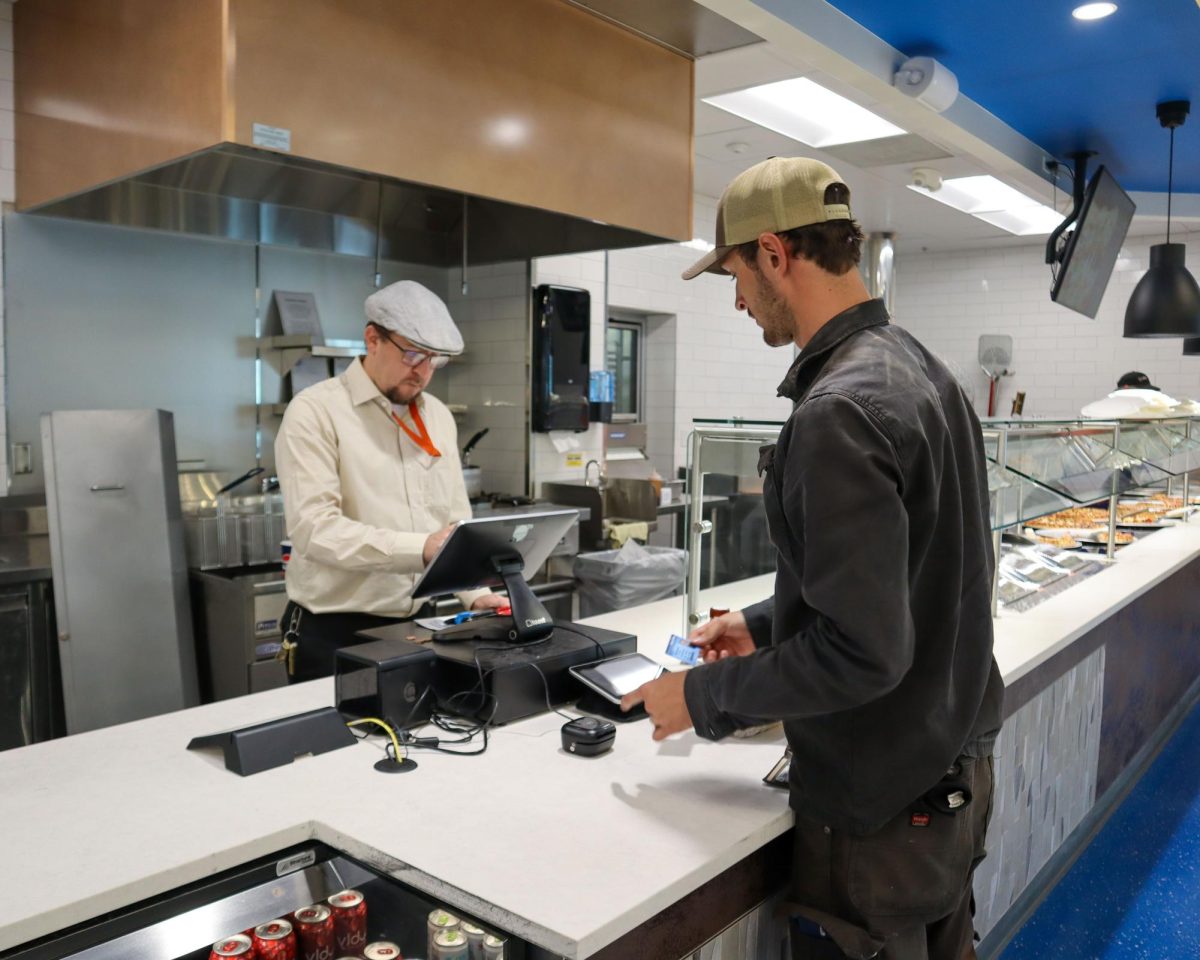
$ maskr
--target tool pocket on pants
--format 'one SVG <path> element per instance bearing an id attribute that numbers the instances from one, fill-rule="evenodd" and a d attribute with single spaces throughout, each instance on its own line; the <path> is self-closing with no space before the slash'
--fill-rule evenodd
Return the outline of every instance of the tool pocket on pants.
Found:
<path id="1" fill-rule="evenodd" d="M 928 923 L 947 915 L 960 900 L 967 884 L 975 854 L 973 833 L 966 810 L 952 815 L 929 811 L 927 807 L 916 805 L 905 810 L 875 833 L 864 837 L 845 837 L 849 847 L 847 861 L 847 893 L 854 907 L 865 916 L 874 918 L 895 917 Z"/>

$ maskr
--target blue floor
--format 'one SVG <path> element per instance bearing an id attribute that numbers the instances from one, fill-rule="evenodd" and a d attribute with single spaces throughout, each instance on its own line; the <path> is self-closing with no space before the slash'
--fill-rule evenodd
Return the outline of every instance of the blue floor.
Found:
<path id="1" fill-rule="evenodd" d="M 1162 960 L 1200 957 L 1200 706 L 1193 709 L 1150 767 L 1077 861 L 1001 955 L 1001 960 Z"/>

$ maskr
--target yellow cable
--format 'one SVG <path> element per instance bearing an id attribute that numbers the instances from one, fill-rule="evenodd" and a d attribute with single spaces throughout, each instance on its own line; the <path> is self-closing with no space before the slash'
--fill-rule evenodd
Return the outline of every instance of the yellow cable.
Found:
<path id="1" fill-rule="evenodd" d="M 392 742 L 395 757 L 398 763 L 406 758 L 406 752 L 402 754 L 400 746 L 395 732 L 391 726 L 381 719 L 375 718 L 363 718 L 361 719 L 347 722 L 347 726 L 352 727 L 365 724 L 373 724 L 378 726 L 387 732 Z"/>

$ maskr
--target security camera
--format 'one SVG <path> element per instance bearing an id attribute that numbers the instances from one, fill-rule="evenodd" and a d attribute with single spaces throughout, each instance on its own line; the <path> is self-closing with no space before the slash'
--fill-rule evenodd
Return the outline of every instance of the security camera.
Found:
<path id="1" fill-rule="evenodd" d="M 936 192 L 942 187 L 943 179 L 939 171 L 931 168 L 919 168 L 911 170 L 911 185 L 931 192 Z"/>

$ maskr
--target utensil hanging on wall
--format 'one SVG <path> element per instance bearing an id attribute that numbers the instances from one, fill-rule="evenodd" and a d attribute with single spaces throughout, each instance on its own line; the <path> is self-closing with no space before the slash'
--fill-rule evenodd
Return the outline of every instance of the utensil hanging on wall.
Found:
<path id="1" fill-rule="evenodd" d="M 1012 357 L 1013 338 L 1008 335 L 980 335 L 978 346 L 978 360 L 989 381 L 987 416 L 994 416 L 998 382 L 1002 376 L 1011 376 L 1013 372 L 1010 368 Z"/>

